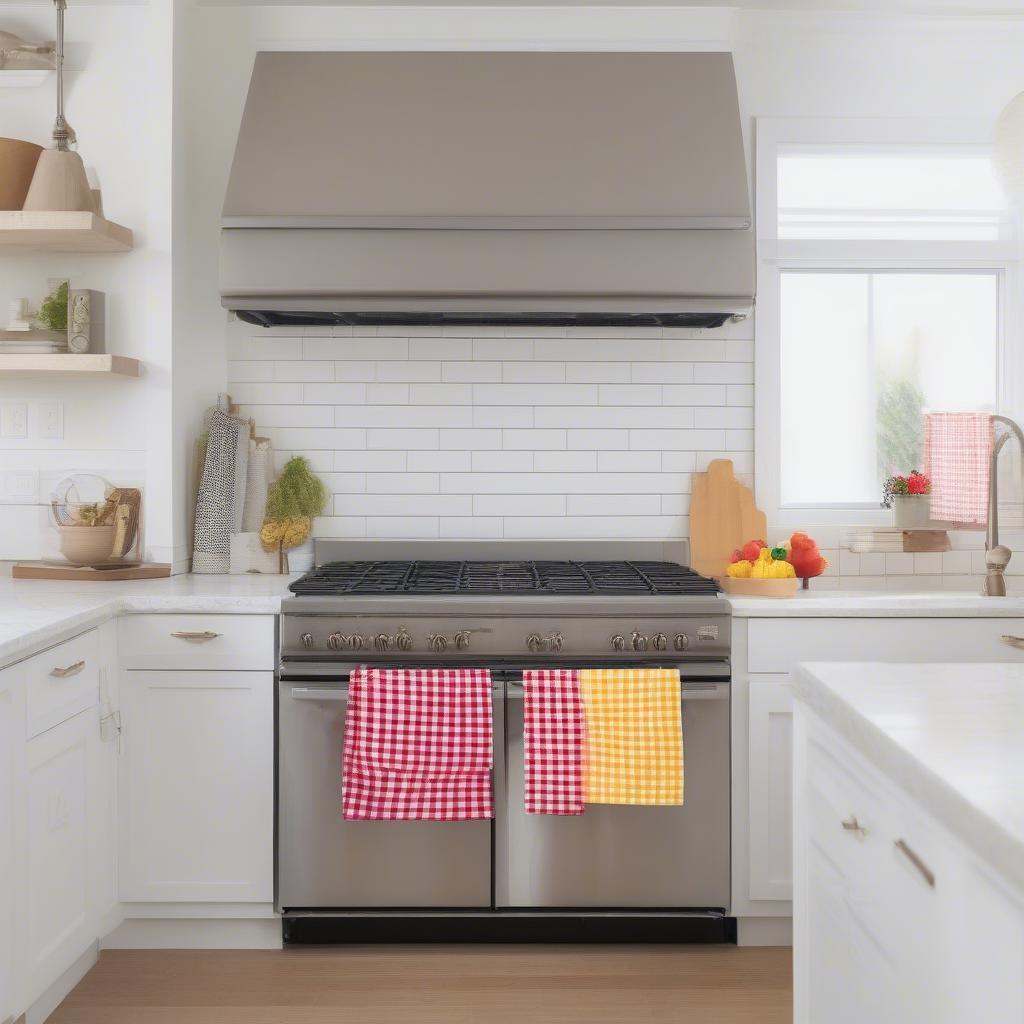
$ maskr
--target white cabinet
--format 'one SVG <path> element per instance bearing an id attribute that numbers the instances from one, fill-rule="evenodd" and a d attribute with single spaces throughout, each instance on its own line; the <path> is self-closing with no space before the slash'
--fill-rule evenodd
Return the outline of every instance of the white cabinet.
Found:
<path id="1" fill-rule="evenodd" d="M 273 902 L 273 713 L 274 685 L 271 671 L 128 671 L 120 679 L 124 750 L 121 791 L 122 809 L 120 896 L 127 901 L 224 901 Z"/>
<path id="2" fill-rule="evenodd" d="M 976 1021 L 1017 1024 L 1024 1020 L 1024 904 L 1019 893 L 995 875 L 908 796 L 873 768 L 803 705 L 795 713 L 795 768 L 794 1003 L 796 1024 L 871 1022 L 875 1024 L 972 1024 Z"/>
<path id="3" fill-rule="evenodd" d="M 18 883 L 24 858 L 23 831 L 24 810 L 21 797 L 23 793 L 25 694 L 20 675 L 16 671 L 9 669 L 0 673 L 0 1020 L 16 1017 L 20 1010 L 22 984 L 20 922 L 25 920 L 21 905 L 22 891 Z"/>
<path id="4" fill-rule="evenodd" d="M 789 900 L 792 894 L 792 697 L 789 676 L 762 676 L 752 681 L 748 691 L 749 819 L 749 895 L 753 900 Z"/>

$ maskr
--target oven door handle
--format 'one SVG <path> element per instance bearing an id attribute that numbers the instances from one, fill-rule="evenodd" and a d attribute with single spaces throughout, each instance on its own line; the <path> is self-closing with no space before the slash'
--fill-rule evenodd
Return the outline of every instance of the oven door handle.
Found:
<path id="1" fill-rule="evenodd" d="M 293 699 L 315 701 L 348 701 L 348 687 L 328 688 L 294 687 L 290 688 L 290 694 Z"/>
<path id="2" fill-rule="evenodd" d="M 716 682 L 689 682 L 683 681 L 681 689 L 681 701 L 686 702 L 697 700 L 707 701 L 729 699 L 729 684 Z M 517 700 L 523 698 L 523 684 L 521 679 L 508 680 L 508 698 Z"/>

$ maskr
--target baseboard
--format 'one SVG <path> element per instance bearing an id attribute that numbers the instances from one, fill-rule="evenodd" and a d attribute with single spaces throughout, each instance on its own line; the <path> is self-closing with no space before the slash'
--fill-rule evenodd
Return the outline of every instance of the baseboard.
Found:
<path id="1" fill-rule="evenodd" d="M 55 981 L 36 999 L 23 1016 L 24 1024 L 43 1024 L 59 1005 L 95 964 L 98 957 L 97 945 L 93 944 Z"/>
<path id="2" fill-rule="evenodd" d="M 100 941 L 101 949 L 280 949 L 282 945 L 282 929 L 280 919 L 269 919 L 126 919 L 111 933 Z"/>
<path id="3" fill-rule="evenodd" d="M 792 917 L 737 917 L 737 946 L 792 946 Z"/>

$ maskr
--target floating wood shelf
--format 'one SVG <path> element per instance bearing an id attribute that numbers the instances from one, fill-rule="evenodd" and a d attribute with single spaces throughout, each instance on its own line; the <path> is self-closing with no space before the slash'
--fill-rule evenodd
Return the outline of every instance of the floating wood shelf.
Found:
<path id="1" fill-rule="evenodd" d="M 26 250 L 74 253 L 113 253 L 130 251 L 133 246 L 133 235 L 130 229 L 87 212 L 0 211 L 0 248 L 17 247 Z"/>
<path id="2" fill-rule="evenodd" d="M 142 363 L 134 358 L 98 353 L 74 354 L 68 353 L 46 354 L 0 353 L 0 378 L 10 374 L 83 374 L 97 376 L 114 376 L 139 377 Z"/>

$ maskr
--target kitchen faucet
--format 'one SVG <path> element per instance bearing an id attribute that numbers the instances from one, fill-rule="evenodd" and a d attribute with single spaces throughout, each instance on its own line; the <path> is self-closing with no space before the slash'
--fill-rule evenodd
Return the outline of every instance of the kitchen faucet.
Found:
<path id="1" fill-rule="evenodd" d="M 1004 572 L 1012 554 L 1009 548 L 999 543 L 998 530 L 998 457 L 1004 445 L 1012 436 L 1016 436 L 1020 449 L 1020 457 L 1024 463 L 1024 433 L 1016 422 L 1004 416 L 993 415 L 992 420 L 1009 428 L 996 438 L 991 455 L 986 542 L 986 574 L 982 595 L 1002 597 L 1006 596 Z"/>

